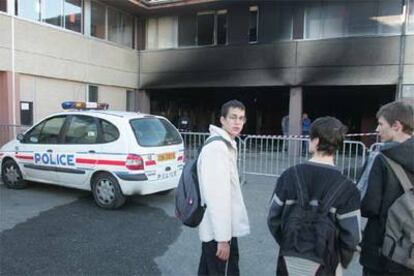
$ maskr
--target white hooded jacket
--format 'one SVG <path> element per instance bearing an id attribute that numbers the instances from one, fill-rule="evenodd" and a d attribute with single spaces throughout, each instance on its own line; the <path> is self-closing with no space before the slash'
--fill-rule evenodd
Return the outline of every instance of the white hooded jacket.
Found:
<path id="1" fill-rule="evenodd" d="M 233 237 L 238 237 L 246 235 L 250 233 L 249 221 L 240 186 L 239 177 L 237 167 L 237 144 L 226 131 L 213 125 L 210 125 L 210 136 L 222 136 L 227 142 L 215 141 L 203 147 L 198 160 L 198 174 L 202 201 L 207 205 L 206 211 L 202 221 L 199 227 L 199 234 L 201 241 L 206 242 L 213 240 L 219 242 L 224 241 L 228 241 Z"/>

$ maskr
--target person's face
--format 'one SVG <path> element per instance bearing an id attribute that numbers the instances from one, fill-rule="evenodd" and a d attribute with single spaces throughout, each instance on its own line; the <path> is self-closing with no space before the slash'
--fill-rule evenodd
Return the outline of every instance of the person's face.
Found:
<path id="1" fill-rule="evenodd" d="M 393 141 L 396 133 L 396 131 L 395 127 L 390 125 L 385 119 L 385 118 L 381 116 L 381 117 L 378 118 L 378 125 L 376 130 L 379 134 L 381 139 L 381 142 Z"/>
<path id="2" fill-rule="evenodd" d="M 222 128 L 227 131 L 232 138 L 234 138 L 240 134 L 243 128 L 244 124 L 246 120 L 245 113 L 245 111 L 239 108 L 234 108 L 230 107 L 226 117 L 221 116 L 220 119 L 221 125 L 222 123 Z"/>

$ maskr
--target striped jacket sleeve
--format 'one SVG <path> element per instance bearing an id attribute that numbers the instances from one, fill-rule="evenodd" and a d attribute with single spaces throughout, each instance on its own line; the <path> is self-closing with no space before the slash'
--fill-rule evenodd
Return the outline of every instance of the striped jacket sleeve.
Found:
<path id="1" fill-rule="evenodd" d="M 336 218 L 339 229 L 339 248 L 340 258 L 342 266 L 346 268 L 349 264 L 355 251 L 357 246 L 361 240 L 361 224 L 360 201 L 360 194 L 357 188 L 354 185 L 349 197 L 347 200 L 345 200 L 343 205 L 338 207 L 336 214 Z"/>
<path id="2" fill-rule="evenodd" d="M 278 179 L 273 193 L 271 198 L 270 203 L 269 211 L 267 221 L 269 229 L 272 235 L 280 245 L 281 233 L 281 229 L 283 209 L 285 204 L 286 194 L 286 189 L 285 174 L 282 174 Z"/>

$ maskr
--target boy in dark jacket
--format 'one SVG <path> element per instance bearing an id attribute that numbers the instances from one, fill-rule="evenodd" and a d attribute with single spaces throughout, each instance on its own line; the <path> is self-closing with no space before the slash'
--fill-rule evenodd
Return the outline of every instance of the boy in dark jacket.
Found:
<path id="1" fill-rule="evenodd" d="M 367 178 L 368 184 L 366 195 L 363 199 L 361 207 L 362 216 L 367 217 L 368 221 L 364 231 L 361 249 L 362 249 L 360 262 L 363 267 L 363 275 L 414 275 L 414 271 L 396 263 L 384 257 L 381 253 L 383 243 L 388 211 L 395 200 L 403 194 L 403 190 L 396 176 L 384 158 L 384 155 L 401 165 L 411 182 L 414 183 L 414 141 L 413 137 L 414 123 L 414 112 L 412 106 L 406 103 L 400 102 L 392 102 L 380 108 L 377 114 L 378 124 L 377 130 L 379 133 L 381 141 L 385 143 L 382 147 L 379 154 L 376 155 Z"/>
<path id="2" fill-rule="evenodd" d="M 343 143 L 346 128 L 340 121 L 332 117 L 325 117 L 315 120 L 312 124 L 310 130 L 310 141 L 309 150 L 313 157 L 306 163 L 296 165 L 286 170 L 278 179 L 272 198 L 268 218 L 268 224 L 270 232 L 280 246 L 277 275 L 335 275 L 336 269 L 341 270 L 340 263 L 344 268 L 349 264 L 360 240 L 360 194 L 354 184 L 342 174 L 334 165 L 334 156 L 336 151 Z M 306 236 L 307 223 L 293 237 L 302 236 L 297 239 L 291 239 L 291 233 L 303 224 L 299 222 L 294 223 L 294 227 L 290 227 L 295 217 L 297 209 L 302 214 L 300 207 L 302 202 L 306 203 L 306 210 L 314 210 L 309 217 L 320 212 L 325 214 L 321 218 L 312 222 L 316 231 L 310 230 L 310 239 L 302 238 Z M 320 231 L 325 231 L 327 223 L 333 228 L 331 238 L 325 241 Z M 325 242 L 329 242 L 332 246 L 323 247 Z M 322 210 L 326 207 L 326 214 Z M 302 218 L 306 220 L 306 216 Z"/>

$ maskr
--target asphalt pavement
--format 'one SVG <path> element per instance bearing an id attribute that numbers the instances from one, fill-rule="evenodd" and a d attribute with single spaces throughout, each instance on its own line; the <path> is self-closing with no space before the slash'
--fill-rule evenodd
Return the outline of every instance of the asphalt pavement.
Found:
<path id="1" fill-rule="evenodd" d="M 133 196 L 122 209 L 113 211 L 103 210 L 96 206 L 89 192 L 81 191 L 48 185 L 32 183 L 26 190 L 9 190 L 0 184 L 0 275 L 7 275 L 183 275 L 196 275 L 198 262 L 201 250 L 197 230 L 182 226 L 174 216 L 174 192 L 164 195 Z M 273 178 L 255 176 L 248 177 L 243 189 L 251 225 L 251 234 L 239 239 L 240 255 L 240 269 L 242 275 L 275 275 L 277 246 L 267 229 L 266 220 L 268 203 L 275 182 Z M 345 276 L 361 275 L 361 268 L 357 262 L 357 255 L 349 269 L 344 272 Z"/>

